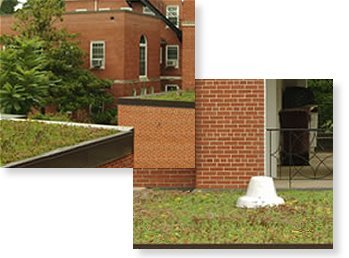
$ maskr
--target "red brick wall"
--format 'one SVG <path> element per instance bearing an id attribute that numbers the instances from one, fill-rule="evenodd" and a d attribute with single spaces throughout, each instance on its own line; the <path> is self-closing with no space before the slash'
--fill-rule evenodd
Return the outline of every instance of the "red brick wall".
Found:
<path id="1" fill-rule="evenodd" d="M 187 0 L 183 2 L 183 9 L 182 30 L 183 34 L 182 51 L 182 69 L 183 73 L 182 78 L 182 89 L 194 89 L 195 87 L 195 0 Z"/>
<path id="2" fill-rule="evenodd" d="M 187 27 L 183 27 L 183 38 L 182 57 L 183 55 L 182 62 L 182 71 L 184 71 L 182 74 L 182 88 L 186 90 L 187 89 L 195 89 L 195 27 L 193 26 L 189 26 Z"/>
<path id="3" fill-rule="evenodd" d="M 123 0 L 65 0 L 65 8 L 67 12 L 71 11 L 75 11 L 77 9 L 86 9 L 89 11 L 94 11 L 96 6 L 97 7 L 97 11 L 99 8 L 105 8 L 118 9 L 122 7 L 128 7 L 128 4 Z M 97 3 L 95 7 L 95 2 L 97 2 Z"/>
<path id="4" fill-rule="evenodd" d="M 15 34 L 13 30 L 12 29 L 13 24 L 14 20 L 13 16 L 11 15 L 0 15 L 0 35 L 4 35 L 5 34 L 7 35 L 11 35 Z"/>
<path id="5" fill-rule="evenodd" d="M 133 169 L 133 181 L 134 187 L 148 187 L 150 188 L 155 187 L 178 188 L 195 188 L 195 169 Z"/>
<path id="6" fill-rule="evenodd" d="M 125 55 L 124 64 L 124 79 L 139 79 L 139 42 L 142 35 L 146 36 L 147 44 L 147 77 L 150 79 L 159 79 L 160 75 L 160 26 L 162 25 L 162 21 L 152 16 L 140 14 L 130 13 L 125 14 L 125 26 L 124 30 L 125 36 L 125 47 L 123 51 Z"/>
<path id="7" fill-rule="evenodd" d="M 171 80 L 167 79 L 163 79 L 162 81 L 161 79 L 161 90 L 164 91 L 165 91 L 166 87 L 166 85 L 178 85 L 180 89 L 181 87 L 182 89 L 182 80 L 172 79 Z"/>
<path id="8" fill-rule="evenodd" d="M 64 16 L 64 22 L 58 25 L 64 27 L 71 33 L 77 33 L 81 48 L 86 52 L 85 67 L 90 68 L 89 62 L 90 42 L 93 40 L 103 40 L 106 44 L 106 67 L 102 70 L 91 70 L 99 77 L 118 81 L 117 85 L 120 81 L 124 81 L 125 86 L 121 87 L 113 87 L 112 91 L 115 97 L 126 96 L 134 87 L 139 88 L 138 84 L 143 83 L 139 79 L 139 40 L 141 35 L 146 35 L 148 42 L 148 78 L 150 83 L 156 80 L 162 85 L 166 84 L 160 80 L 160 76 L 183 77 L 186 81 L 184 88 L 194 88 L 195 67 L 194 58 L 194 27 L 184 27 L 185 22 L 194 20 L 195 5 L 193 0 L 187 0 L 182 4 L 182 0 L 152 0 L 157 6 L 161 6 L 165 15 L 166 5 L 178 5 L 180 9 L 180 22 L 183 33 L 183 40 L 184 48 L 173 31 L 165 25 L 165 23 L 158 18 L 153 16 L 137 13 L 137 4 L 134 4 L 135 12 L 120 11 L 120 7 L 127 7 L 128 5 L 125 0 L 111 1 L 113 0 L 101 0 L 97 1 L 97 8 L 111 7 L 111 11 L 95 12 L 95 0 L 78 0 L 76 1 L 66 1 L 66 8 L 67 12 Z M 160 44 L 161 40 L 170 45 L 180 45 L 179 62 L 179 68 L 166 67 L 165 62 L 165 47 L 163 47 L 163 61 L 160 65 Z M 0 34 L 13 34 L 11 27 L 14 18 L 10 15 L 0 16 Z M 73 12 L 77 9 L 81 9 L 86 8 L 89 12 Z M 181 79 L 176 80 L 181 87 Z M 130 85 L 134 82 L 134 86 Z"/>
<path id="9" fill-rule="evenodd" d="M 134 186 L 153 187 L 190 188 L 245 188 L 251 176 L 264 175 L 264 80 L 196 80 L 196 149 L 196 169 L 134 169 Z"/>
<path id="10" fill-rule="evenodd" d="M 78 34 L 77 40 L 79 41 L 81 47 L 86 54 L 85 61 L 85 67 L 90 70 L 90 64 L 89 60 L 90 52 L 90 45 L 91 41 L 96 41 L 100 40 L 105 41 L 105 69 L 100 70 L 96 69 L 91 70 L 99 77 L 112 80 L 123 79 L 124 70 L 124 66 L 119 64 L 125 59 L 124 47 L 125 48 L 125 40 L 124 30 L 126 13 L 119 11 L 108 12 L 68 13 L 64 15 L 64 22 L 60 26 L 65 27 L 68 32 Z"/>
<path id="11" fill-rule="evenodd" d="M 134 168 L 195 168 L 195 108 L 177 108 L 145 106 L 140 106 L 122 105 L 118 104 L 118 123 L 122 126 L 130 126 L 134 127 Z"/>
<path id="12" fill-rule="evenodd" d="M 159 53 L 160 43 L 160 26 L 162 22 L 158 19 L 153 17 L 124 11 L 109 11 L 107 12 L 77 13 L 69 13 L 64 16 L 64 25 L 69 32 L 79 34 L 80 47 L 88 54 L 86 58 L 86 68 L 89 68 L 89 60 L 90 42 L 94 40 L 101 40 L 105 41 L 106 47 L 106 67 L 102 70 L 92 70 L 98 77 L 114 80 L 123 80 L 127 81 L 134 80 L 139 83 L 139 40 L 143 34 L 147 39 L 148 64 L 147 75 L 149 79 L 159 79 L 160 75 Z"/>
<path id="13" fill-rule="evenodd" d="M 133 166 L 133 154 L 130 154 L 126 156 L 117 160 L 110 162 L 106 164 L 99 166 L 99 168 L 132 168 Z"/>
<path id="14" fill-rule="evenodd" d="M 133 89 L 135 89 L 137 94 L 137 96 L 141 94 L 141 90 L 142 88 L 146 88 L 148 93 L 152 92 L 151 91 L 151 87 L 153 87 L 155 93 L 162 91 L 162 87 L 160 83 L 162 82 L 158 81 L 151 81 L 149 82 L 135 82 L 127 83 L 113 84 L 113 85 L 110 90 L 113 95 L 116 99 L 120 97 L 127 96 L 132 96 L 133 92 Z"/>
<path id="15" fill-rule="evenodd" d="M 201 188 L 245 188 L 251 176 L 263 175 L 264 171 L 264 80 L 196 80 L 196 187 Z"/>

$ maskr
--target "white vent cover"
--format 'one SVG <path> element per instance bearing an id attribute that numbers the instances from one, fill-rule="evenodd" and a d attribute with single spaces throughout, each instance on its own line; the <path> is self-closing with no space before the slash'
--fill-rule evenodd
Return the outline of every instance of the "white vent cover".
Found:
<path id="1" fill-rule="evenodd" d="M 260 176 L 255 176 L 257 177 L 252 177 L 249 183 L 246 195 L 239 198 L 236 206 L 240 208 L 257 208 L 271 206 L 276 206 L 284 204 L 284 200 L 277 195 L 272 177 Z"/>

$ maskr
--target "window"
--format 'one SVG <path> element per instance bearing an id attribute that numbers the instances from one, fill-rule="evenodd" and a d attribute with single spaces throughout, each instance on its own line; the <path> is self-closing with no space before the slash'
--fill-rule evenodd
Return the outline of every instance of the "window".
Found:
<path id="1" fill-rule="evenodd" d="M 179 90 L 179 86 L 175 84 L 169 84 L 165 86 L 165 90 L 166 92 L 171 91 L 175 91 Z"/>
<path id="2" fill-rule="evenodd" d="M 88 10 L 86 9 L 75 9 L 75 12 L 86 12 Z"/>
<path id="3" fill-rule="evenodd" d="M 179 27 L 179 6 L 167 6 L 166 9 L 166 17 L 177 27 Z"/>
<path id="4" fill-rule="evenodd" d="M 140 53 L 139 68 L 139 76 L 143 78 L 147 77 L 147 41 L 145 37 L 145 36 L 142 35 L 140 39 L 140 46 L 139 44 L 140 49 Z"/>
<path id="5" fill-rule="evenodd" d="M 171 67 L 178 68 L 179 66 L 179 46 L 177 45 L 167 45 L 166 48 L 166 67 Z"/>
<path id="6" fill-rule="evenodd" d="M 91 42 L 90 53 L 90 67 L 96 69 L 104 69 L 105 67 L 105 42 L 103 41 L 93 41 Z"/>
<path id="7" fill-rule="evenodd" d="M 141 96 L 146 95 L 147 95 L 147 88 L 141 88 L 141 93 L 140 94 Z"/>
<path id="8" fill-rule="evenodd" d="M 148 8 L 150 7 L 144 6 L 143 9 L 143 13 L 146 14 L 151 15 L 155 15 L 155 13 Z"/>

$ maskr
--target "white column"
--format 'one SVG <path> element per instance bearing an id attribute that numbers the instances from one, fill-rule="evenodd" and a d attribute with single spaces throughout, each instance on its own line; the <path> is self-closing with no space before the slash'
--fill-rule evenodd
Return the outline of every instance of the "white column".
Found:
<path id="1" fill-rule="evenodd" d="M 275 129 L 280 128 L 279 119 L 279 112 L 281 109 L 282 103 L 282 92 L 281 81 L 273 79 L 265 80 L 265 109 L 266 129 L 271 128 Z M 266 155 L 265 156 L 265 175 L 270 175 L 273 177 L 277 177 L 277 160 L 278 156 L 270 158 L 270 153 L 276 151 L 279 145 L 280 135 L 278 131 L 270 132 L 266 131 L 265 144 Z"/>

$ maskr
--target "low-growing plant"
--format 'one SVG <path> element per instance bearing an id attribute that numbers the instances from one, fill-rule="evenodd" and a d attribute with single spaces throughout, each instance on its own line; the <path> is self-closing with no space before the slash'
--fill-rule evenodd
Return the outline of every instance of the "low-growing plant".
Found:
<path id="1" fill-rule="evenodd" d="M 282 243 L 289 244 L 320 244 L 333 242 L 333 192 L 324 190 L 316 191 L 297 190 L 279 191 L 279 195 L 285 199 L 286 204 L 276 207 L 253 209 L 242 209 L 236 207 L 237 199 L 245 192 L 236 190 L 226 191 L 196 191 L 192 192 L 161 190 L 143 190 L 134 192 L 134 201 L 133 205 L 134 217 L 134 224 L 133 228 L 134 244 L 231 244 L 236 243 L 241 244 L 245 243 L 254 244 L 273 243 L 278 244 Z"/>
<path id="2" fill-rule="evenodd" d="M 66 113 L 59 113 L 47 114 L 38 113 L 28 116 L 29 119 L 40 120 L 52 121 L 56 121 L 71 122 L 72 120 L 70 115 Z"/>
<path id="3" fill-rule="evenodd" d="M 22 121 L 0 120 L 0 148 L 1 152 L 0 159 L 0 164 L 4 165 L 9 163 L 38 155 L 63 147 L 69 146 L 90 140 L 95 139 L 117 133 L 117 131 L 98 128 L 89 128 L 77 126 L 71 126 L 63 124 L 49 124 L 37 121 Z"/>
<path id="4" fill-rule="evenodd" d="M 195 91 L 191 90 L 188 90 L 184 91 L 176 91 L 164 92 L 160 94 L 148 95 L 141 96 L 143 97 L 141 98 L 148 99 L 158 100 L 171 101 L 180 101 L 191 102 L 195 102 Z"/>

